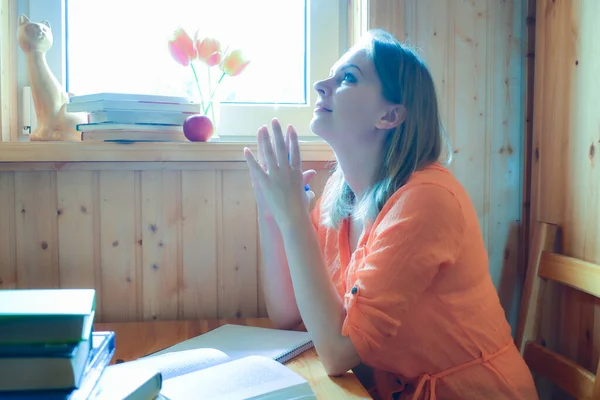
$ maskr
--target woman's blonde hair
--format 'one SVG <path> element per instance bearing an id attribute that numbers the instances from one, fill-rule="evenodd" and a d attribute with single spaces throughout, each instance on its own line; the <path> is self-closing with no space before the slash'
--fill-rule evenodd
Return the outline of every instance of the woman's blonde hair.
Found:
<path id="1" fill-rule="evenodd" d="M 383 97 L 392 104 L 401 104 L 405 109 L 405 118 L 401 124 L 387 133 L 384 140 L 381 164 L 376 178 L 376 182 L 365 194 L 360 204 L 355 204 L 355 196 L 344 178 L 343 172 L 337 165 L 327 185 L 328 189 L 323 195 L 321 206 L 322 224 L 336 228 L 342 220 L 352 215 L 356 219 L 373 222 L 388 199 L 405 184 L 414 172 L 436 162 L 449 165 L 452 155 L 452 150 L 443 129 L 440 119 L 434 82 L 426 65 L 413 49 L 399 42 L 394 36 L 383 30 L 376 29 L 368 31 L 358 45 L 365 45 L 381 82 Z"/>

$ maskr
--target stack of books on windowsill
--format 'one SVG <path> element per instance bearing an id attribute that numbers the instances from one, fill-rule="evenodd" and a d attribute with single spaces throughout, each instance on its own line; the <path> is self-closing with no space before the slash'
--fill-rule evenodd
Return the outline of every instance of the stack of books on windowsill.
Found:
<path id="1" fill-rule="evenodd" d="M 199 112 L 201 105 L 191 102 L 184 97 L 140 94 L 114 93 L 96 93 L 70 97 L 70 101 L 67 105 L 67 112 L 86 112 L 88 116 L 88 123 L 77 125 L 77 130 L 82 132 L 82 141 L 93 142 L 172 142 L 188 141 L 183 132 L 183 124 L 186 118 Z"/>
<path id="2" fill-rule="evenodd" d="M 0 291 L 0 399 L 88 399 L 98 390 L 100 377 L 112 358 L 115 350 L 115 332 L 93 332 L 93 325 L 95 310 L 95 291 L 90 289 L 20 289 Z"/>

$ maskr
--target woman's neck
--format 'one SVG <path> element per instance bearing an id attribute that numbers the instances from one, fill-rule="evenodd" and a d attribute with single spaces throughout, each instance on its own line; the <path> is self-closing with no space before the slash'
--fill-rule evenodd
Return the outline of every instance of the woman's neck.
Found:
<path id="1" fill-rule="evenodd" d="M 339 166 L 343 172 L 346 181 L 352 190 L 356 197 L 357 204 L 366 192 L 375 182 L 376 176 L 380 167 L 382 154 L 381 149 L 381 144 L 377 141 L 372 141 L 371 143 L 352 147 L 348 146 L 338 149 L 334 149 Z"/>

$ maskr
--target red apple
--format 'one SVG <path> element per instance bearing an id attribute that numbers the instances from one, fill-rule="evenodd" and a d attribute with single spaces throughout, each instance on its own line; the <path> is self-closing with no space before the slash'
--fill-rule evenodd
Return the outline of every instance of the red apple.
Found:
<path id="1" fill-rule="evenodd" d="M 212 136 L 214 132 L 214 127 L 212 121 L 205 115 L 196 114 L 190 116 L 186 118 L 184 122 L 183 127 L 184 134 L 188 140 L 193 141 L 207 142 Z"/>

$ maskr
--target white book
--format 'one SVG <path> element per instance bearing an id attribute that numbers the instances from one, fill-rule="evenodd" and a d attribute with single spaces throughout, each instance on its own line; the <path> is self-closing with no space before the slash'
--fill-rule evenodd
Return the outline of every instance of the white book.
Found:
<path id="1" fill-rule="evenodd" d="M 113 110 L 138 111 L 142 110 L 151 111 L 167 112 L 200 113 L 200 105 L 195 103 L 179 103 L 153 102 L 129 100 L 93 100 L 95 101 L 68 102 L 66 108 L 67 112 L 96 112 Z"/>
<path id="2" fill-rule="evenodd" d="M 189 116 L 196 114 L 196 113 L 165 112 L 153 111 L 131 111 L 112 110 L 108 111 L 103 111 L 88 113 L 88 123 L 116 123 L 133 124 L 138 123 L 157 124 L 182 125 Z"/>
<path id="3" fill-rule="evenodd" d="M 287 399 L 317 399 L 307 380 L 281 363 L 288 360 L 313 346 L 308 333 L 234 325 L 224 325 L 214 330 L 143 358 L 118 365 L 119 368 L 138 368 L 160 371 L 163 381 L 160 393 L 163 398 L 172 400 L 196 398 L 221 400 L 256 399 L 282 400 Z"/>
<path id="4" fill-rule="evenodd" d="M 127 93 L 105 92 L 100 92 L 98 93 L 94 93 L 72 96 L 69 100 L 70 103 L 79 103 L 102 100 L 118 100 L 133 101 L 152 102 L 167 103 L 184 104 L 192 102 L 184 97 L 178 96 L 156 95 L 147 94 Z"/>
<path id="5" fill-rule="evenodd" d="M 90 143 L 95 142 L 119 142 L 123 143 L 134 142 L 190 142 L 185 136 L 183 132 L 163 132 L 159 131 L 155 132 L 149 131 L 86 131 L 82 133 L 82 141 Z"/>
<path id="6" fill-rule="evenodd" d="M 126 131 L 160 132 L 167 133 L 183 133 L 183 125 L 162 125 L 158 124 L 128 123 L 115 123 L 107 122 L 105 123 L 85 123 L 76 125 L 76 130 L 83 132 L 103 132 Z"/>

